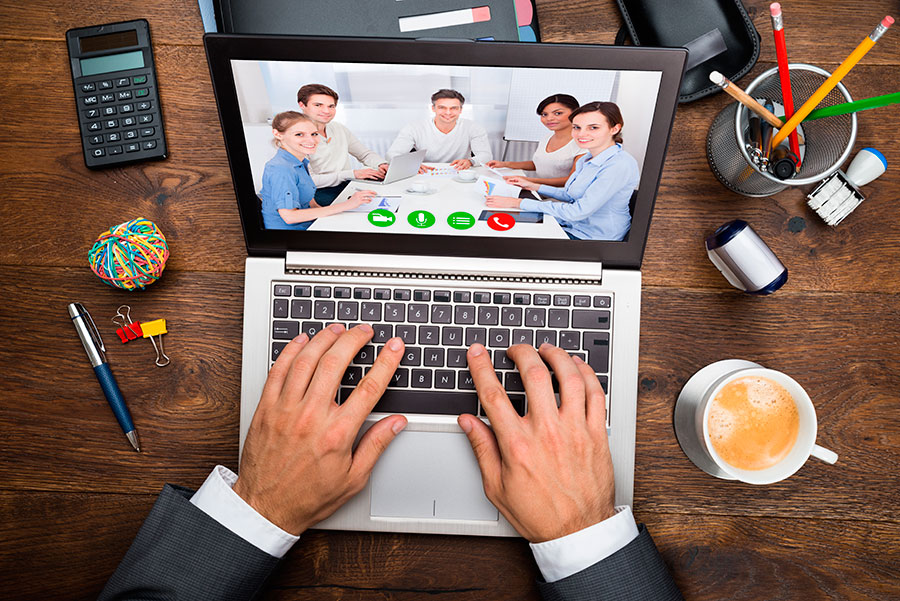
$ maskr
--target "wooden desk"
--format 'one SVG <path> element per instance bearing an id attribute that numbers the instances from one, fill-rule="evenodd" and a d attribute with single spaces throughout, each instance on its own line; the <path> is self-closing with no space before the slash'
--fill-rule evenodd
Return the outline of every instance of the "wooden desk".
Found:
<path id="1" fill-rule="evenodd" d="M 216 462 L 237 468 L 242 287 L 245 250 L 201 40 L 202 29 L 196 1 L 100 0 L 89 4 L 32 0 L 0 4 L 0 291 L 0 392 L 0 590 L 16 599 L 93 599 L 128 547 L 164 481 L 198 487 Z M 759 200 L 734 195 L 716 182 L 702 152 L 709 123 L 730 98 L 721 94 L 679 108 L 645 258 L 634 514 L 647 524 L 687 599 L 897 599 L 900 595 L 900 525 L 897 469 L 900 464 L 900 229 L 897 219 L 900 112 L 896 107 L 860 114 L 857 147 L 878 147 L 892 163 L 887 173 L 863 190 L 869 199 L 836 230 L 825 226 L 806 206 L 802 189 Z M 266 599 L 536 599 L 534 564 L 522 540 L 310 531 L 290 554 L 270 583 Z M 809 390 L 819 411 L 820 443 L 841 454 L 836 467 L 812 461 L 789 481 L 758 488 L 714 479 L 694 467 L 681 452 L 672 429 L 673 402 L 687 378 L 705 364 L 732 356 L 789 372 Z M 163 162 L 90 173 L 83 165 L 64 38 L 66 28 L 144 17 L 151 23 L 171 155 Z M 798 0 L 786 9 L 790 58 L 833 70 L 886 13 L 897 15 L 897 0 L 876 0 L 868 5 Z M 102 229 L 137 216 L 151 218 L 167 233 L 173 254 L 163 279 L 144 293 L 132 294 L 105 287 L 87 269 L 86 252 Z M 750 298 L 731 289 L 706 258 L 701 240 L 715 227 L 738 216 L 749 221 L 791 270 L 788 285 L 770 298 Z M 113 366 L 140 431 L 145 453 L 130 450 L 99 391 L 66 315 L 65 304 L 84 301 L 107 329 Z M 622 20 L 613 2 L 539 1 L 539 17 L 544 40 L 611 43 Z M 856 98 L 895 91 L 900 77 L 900 31 L 890 31 L 844 81 Z M 138 319 L 167 318 L 169 367 L 157 369 L 149 343 L 118 345 L 107 321 L 124 302 Z M 759 62 L 743 84 L 775 63 L 766 1 L 747 0 L 764 45 Z"/>

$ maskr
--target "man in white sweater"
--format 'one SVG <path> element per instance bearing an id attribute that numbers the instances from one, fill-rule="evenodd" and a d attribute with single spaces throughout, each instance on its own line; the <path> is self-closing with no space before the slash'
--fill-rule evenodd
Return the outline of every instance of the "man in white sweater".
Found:
<path id="1" fill-rule="evenodd" d="M 322 84 L 308 84 L 301 87 L 297 94 L 298 104 L 302 112 L 312 119 L 318 129 L 320 142 L 315 153 L 309 156 L 309 172 L 317 189 L 315 197 L 318 204 L 322 206 L 330 205 L 344 187 L 344 182 L 352 178 L 379 180 L 383 179 L 389 164 L 377 153 L 367 148 L 342 124 L 334 121 L 338 99 L 338 94 L 332 89 Z M 366 166 L 361 169 L 351 170 L 350 154 Z"/>
<path id="2" fill-rule="evenodd" d="M 413 150 L 426 150 L 424 161 L 438 163 L 448 163 L 457 170 L 462 170 L 491 161 L 492 155 L 486 130 L 474 122 L 460 117 L 465 98 L 456 90 L 442 89 L 431 96 L 433 119 L 411 124 L 403 127 L 387 153 L 389 160 Z M 429 167 L 423 166 L 420 172 L 425 171 Z"/>

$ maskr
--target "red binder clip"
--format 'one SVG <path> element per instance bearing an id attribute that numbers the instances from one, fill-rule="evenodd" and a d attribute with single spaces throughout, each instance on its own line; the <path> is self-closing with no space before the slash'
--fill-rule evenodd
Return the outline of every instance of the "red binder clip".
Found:
<path id="1" fill-rule="evenodd" d="M 123 343 L 126 343 L 132 340 L 143 337 L 143 333 L 141 327 L 140 322 L 133 322 L 124 324 L 124 327 L 120 327 L 115 331 Z"/>

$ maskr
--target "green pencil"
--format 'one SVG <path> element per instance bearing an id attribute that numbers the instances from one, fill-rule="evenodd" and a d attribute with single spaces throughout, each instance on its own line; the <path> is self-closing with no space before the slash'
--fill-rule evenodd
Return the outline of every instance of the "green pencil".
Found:
<path id="1" fill-rule="evenodd" d="M 900 103 L 900 92 L 888 94 L 822 108 L 811 111 L 804 121 L 846 114 L 885 106 Z M 780 117 L 782 122 L 786 121 L 785 116 Z"/>

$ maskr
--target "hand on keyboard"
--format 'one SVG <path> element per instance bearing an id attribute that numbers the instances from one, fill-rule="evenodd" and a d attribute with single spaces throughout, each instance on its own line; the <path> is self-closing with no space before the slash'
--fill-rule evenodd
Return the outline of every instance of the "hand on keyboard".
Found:
<path id="1" fill-rule="evenodd" d="M 285 346 L 271 369 L 245 442 L 239 476 L 233 490 L 259 513 L 289 533 L 297 534 L 329 516 L 364 487 L 378 457 L 408 421 L 399 414 L 382 419 L 365 433 L 354 453 L 353 442 L 363 423 L 384 391 L 403 356 L 404 344 L 400 338 L 391 338 L 350 396 L 339 406 L 335 400 L 340 382 L 351 361 L 372 338 L 373 328 L 366 323 L 346 331 L 342 325 L 334 324 L 321 330 L 310 340 L 306 333 L 298 336 Z"/>
<path id="2" fill-rule="evenodd" d="M 468 350 L 468 363 L 483 409 L 492 424 L 490 428 L 471 414 L 460 415 L 458 422 L 469 438 L 481 470 L 486 496 L 523 537 L 534 543 L 552 540 L 598 523 L 614 514 L 614 478 L 605 422 L 605 394 L 592 368 L 560 348 L 544 343 L 537 352 L 531 345 L 520 344 L 510 347 L 507 354 L 515 363 L 521 374 L 528 400 L 528 413 L 522 418 L 510 402 L 485 348 L 477 343 Z M 560 385 L 560 404 L 558 408 L 546 362 L 553 370 Z"/>

